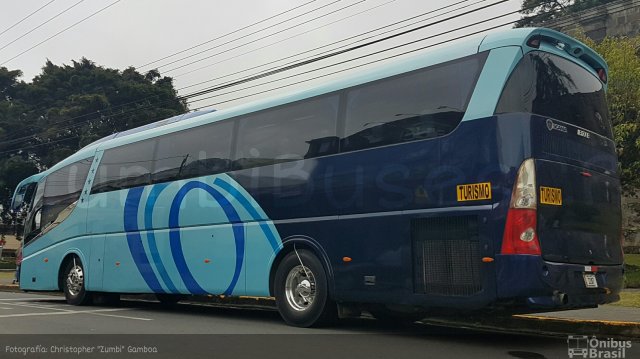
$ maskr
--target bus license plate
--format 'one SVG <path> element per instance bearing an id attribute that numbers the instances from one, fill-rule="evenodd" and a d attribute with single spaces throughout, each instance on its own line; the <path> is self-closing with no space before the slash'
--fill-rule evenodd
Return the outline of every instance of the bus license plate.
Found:
<path id="1" fill-rule="evenodd" d="M 588 288 L 597 288 L 598 286 L 595 274 L 591 273 L 583 273 L 584 283 L 585 281 L 585 286 Z"/>

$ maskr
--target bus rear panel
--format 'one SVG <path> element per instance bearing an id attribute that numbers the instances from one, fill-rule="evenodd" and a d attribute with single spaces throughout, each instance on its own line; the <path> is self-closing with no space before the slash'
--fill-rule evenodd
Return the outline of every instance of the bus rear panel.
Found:
<path id="1" fill-rule="evenodd" d="M 521 133 L 513 132 L 512 136 L 525 136 L 529 154 L 532 160 L 536 202 L 535 239 L 538 248 L 520 255 L 504 254 L 505 242 L 497 261 L 498 298 L 526 297 L 528 304 L 539 306 L 587 306 L 616 301 L 622 284 L 621 209 L 621 191 L 617 168 L 617 160 L 603 83 L 596 75 L 578 64 L 556 55 L 539 51 L 534 51 L 525 55 L 510 76 L 496 109 L 500 121 L 520 122 Z M 517 233 L 509 237 L 505 234 L 503 241 L 522 242 Z"/>

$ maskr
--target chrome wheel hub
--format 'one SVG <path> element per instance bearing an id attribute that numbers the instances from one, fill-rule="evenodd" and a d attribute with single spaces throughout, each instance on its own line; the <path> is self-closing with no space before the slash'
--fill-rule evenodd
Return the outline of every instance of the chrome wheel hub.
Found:
<path id="1" fill-rule="evenodd" d="M 308 267 L 299 265 L 290 270 L 285 282 L 285 293 L 286 299 L 290 307 L 297 311 L 303 311 L 308 309 L 312 304 L 316 295 L 316 283 L 314 275 Z"/>
<path id="2" fill-rule="evenodd" d="M 66 283 L 69 294 L 73 296 L 77 296 L 82 289 L 84 280 L 83 268 L 77 265 L 74 265 L 69 272 L 66 279 Z"/>

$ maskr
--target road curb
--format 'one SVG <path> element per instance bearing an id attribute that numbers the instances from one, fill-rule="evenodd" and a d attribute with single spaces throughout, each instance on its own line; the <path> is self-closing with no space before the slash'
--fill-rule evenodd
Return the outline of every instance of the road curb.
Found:
<path id="1" fill-rule="evenodd" d="M 640 322 L 630 322 L 575 319 L 534 315 L 515 315 L 511 316 L 466 316 L 463 320 L 449 317 L 429 318 L 420 321 L 425 324 L 437 325 L 451 327 L 489 330 L 494 331 L 521 333 L 543 335 L 583 335 L 637 340 L 640 336 Z"/>

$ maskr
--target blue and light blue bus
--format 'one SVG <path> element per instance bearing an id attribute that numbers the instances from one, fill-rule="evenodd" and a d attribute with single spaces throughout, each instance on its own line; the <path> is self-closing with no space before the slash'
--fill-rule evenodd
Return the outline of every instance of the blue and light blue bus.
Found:
<path id="1" fill-rule="evenodd" d="M 184 295 L 273 296 L 284 321 L 302 327 L 324 324 L 353 309 L 368 310 L 376 317 L 416 318 L 438 308 L 473 310 L 497 307 L 523 311 L 589 307 L 618 300 L 623 280 L 619 173 L 606 99 L 607 65 L 593 50 L 566 35 L 547 29 L 515 29 L 495 33 L 431 51 L 302 91 L 206 114 L 98 142 L 83 149 L 49 169 L 39 181 L 26 226 L 20 288 L 31 291 L 63 290 L 69 304 L 88 304 L 94 293 L 155 293 L 162 302 L 177 301 Z"/>

